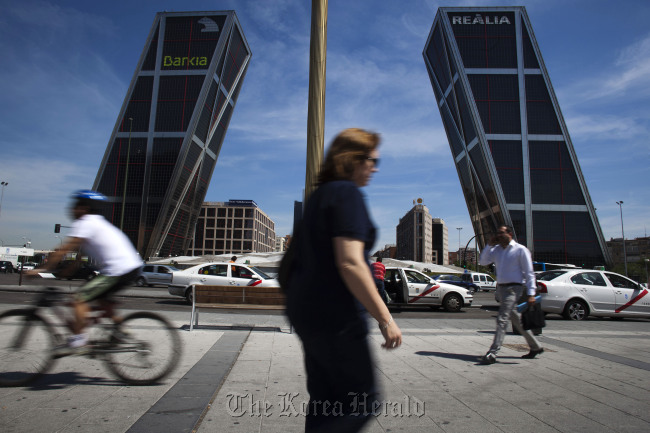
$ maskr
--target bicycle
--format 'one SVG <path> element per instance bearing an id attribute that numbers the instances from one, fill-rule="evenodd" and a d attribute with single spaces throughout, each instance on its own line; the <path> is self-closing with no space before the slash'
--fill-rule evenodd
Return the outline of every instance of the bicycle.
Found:
<path id="1" fill-rule="evenodd" d="M 103 310 L 94 307 L 88 319 L 89 343 L 84 348 L 84 356 L 101 359 L 115 376 L 130 385 L 145 385 L 154 384 L 168 375 L 178 363 L 181 353 L 181 342 L 177 331 L 163 316 L 150 312 L 136 312 L 126 315 L 120 323 L 116 323 L 105 315 Z M 0 386 L 21 386 L 31 383 L 48 371 L 59 357 L 55 355 L 54 348 L 63 345 L 71 333 L 70 303 L 69 296 L 56 287 L 48 287 L 36 297 L 34 304 L 29 308 L 8 310 L 0 314 Z"/>

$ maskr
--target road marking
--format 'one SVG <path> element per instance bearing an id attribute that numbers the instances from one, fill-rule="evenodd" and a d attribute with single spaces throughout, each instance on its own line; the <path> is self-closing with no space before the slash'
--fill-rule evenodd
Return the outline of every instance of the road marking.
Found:
<path id="1" fill-rule="evenodd" d="M 650 371 L 650 363 L 636 360 L 617 355 L 607 353 L 585 347 L 544 336 L 536 336 L 542 342 L 546 342 L 576 352 L 613 362 L 648 371 Z"/>
<path id="2" fill-rule="evenodd" d="M 152 432 L 163 433 L 191 432 L 200 420 L 236 361 L 244 344 L 250 335 L 251 327 L 244 331 L 226 331 L 213 345 L 199 361 L 159 400 L 141 417 L 130 428 L 126 433 L 148 433 Z"/>

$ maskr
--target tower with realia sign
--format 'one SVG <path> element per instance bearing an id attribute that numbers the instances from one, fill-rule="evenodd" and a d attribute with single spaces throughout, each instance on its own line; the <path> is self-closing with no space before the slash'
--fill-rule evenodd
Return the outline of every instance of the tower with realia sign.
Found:
<path id="1" fill-rule="evenodd" d="M 143 258 L 172 256 L 185 254 L 219 154 L 252 54 L 234 11 L 212 12 L 166 12 L 157 14 L 120 111 L 93 187 L 107 196 L 110 200 L 102 212 L 111 222 L 122 229 L 131 239 Z"/>
<path id="2" fill-rule="evenodd" d="M 482 249 L 500 224 L 513 226 L 518 242 L 528 246 L 536 261 L 589 267 L 610 263 L 609 253 L 566 126 L 528 16 L 524 7 L 488 7 L 484 8 L 439 8 L 423 52 L 424 59 L 445 129 L 474 230 Z"/>

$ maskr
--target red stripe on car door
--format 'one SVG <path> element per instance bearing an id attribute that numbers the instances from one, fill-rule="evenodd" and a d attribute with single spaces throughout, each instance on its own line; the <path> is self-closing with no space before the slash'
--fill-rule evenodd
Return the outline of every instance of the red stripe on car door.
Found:
<path id="1" fill-rule="evenodd" d="M 408 301 L 408 303 L 412 303 L 417 301 L 421 299 L 423 297 L 437 289 L 440 288 L 439 284 L 428 289 L 424 292 L 419 295 Z"/>
<path id="2" fill-rule="evenodd" d="M 616 309 L 615 312 L 618 313 L 622 311 L 636 303 L 639 300 L 648 294 L 648 289 L 644 289 L 643 291 L 639 293 L 639 294 L 624 305 Z"/>

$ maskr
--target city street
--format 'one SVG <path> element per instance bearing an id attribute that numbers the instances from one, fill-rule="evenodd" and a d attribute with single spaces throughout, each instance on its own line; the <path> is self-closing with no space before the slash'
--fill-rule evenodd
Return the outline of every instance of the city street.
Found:
<path id="1" fill-rule="evenodd" d="M 425 309 L 392 312 L 405 337 L 402 347 L 394 351 L 380 350 L 380 332 L 371 326 L 371 339 L 376 361 L 375 370 L 383 390 L 382 408 L 376 412 L 366 432 L 577 432 L 637 432 L 650 430 L 650 353 L 648 320 L 591 319 L 580 322 L 562 320 L 559 316 L 549 316 L 540 341 L 547 350 L 534 361 L 519 358 L 528 351 L 521 336 L 508 335 L 496 365 L 484 366 L 477 362 L 492 341 L 496 308 L 492 293 L 477 293 L 476 306 L 457 314 Z M 201 310 L 199 327 L 189 332 L 190 308 L 181 298 L 171 298 L 162 287 L 125 289 L 120 308 L 159 311 L 178 327 L 183 344 L 181 361 L 169 377 L 151 387 L 126 386 L 110 374 L 99 359 L 72 357 L 59 359 L 50 372 L 29 387 L 0 388 L 0 432 L 51 432 L 160 433 L 233 431 L 238 432 L 301 432 L 305 421 L 302 414 L 307 397 L 300 342 L 281 312 L 253 310 Z M 36 286 L 19 287 L 0 284 L 0 311 L 29 304 Z"/>
<path id="2" fill-rule="evenodd" d="M 169 295 L 166 287 L 161 286 L 147 287 L 134 287 L 129 288 L 129 297 L 120 297 L 121 308 L 132 309 L 142 309 L 154 311 L 188 311 L 189 307 L 182 298 Z M 480 292 L 474 295 L 474 305 L 484 305 L 487 308 L 464 308 L 460 313 L 449 313 L 441 309 L 433 310 L 429 307 L 410 306 L 406 307 L 391 307 L 391 311 L 396 317 L 413 318 L 433 317 L 453 319 L 482 318 L 491 317 L 497 305 L 495 301 L 493 292 Z M 30 290 L 36 286 L 55 286 L 71 291 L 83 284 L 83 280 L 62 280 L 38 278 L 23 278 L 23 285 Z M 29 302 L 33 295 L 29 292 L 22 294 L 18 292 L 7 292 L 1 294 L 3 303 L 11 303 L 24 304 Z M 0 286 L 10 286 L 18 288 L 19 274 L 0 274 Z M 256 314 L 283 315 L 281 310 L 268 310 L 261 312 L 254 310 L 244 310 L 244 312 Z M 243 314 L 242 309 L 234 308 L 221 311 L 230 314 Z M 142 293 L 142 297 L 138 297 L 138 293 Z"/>

